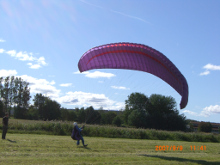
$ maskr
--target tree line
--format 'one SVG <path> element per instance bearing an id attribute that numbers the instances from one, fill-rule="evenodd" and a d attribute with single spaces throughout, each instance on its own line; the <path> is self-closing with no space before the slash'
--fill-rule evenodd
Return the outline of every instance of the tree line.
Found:
<path id="1" fill-rule="evenodd" d="M 12 76 L 4 78 L 2 76 L 0 79 L 0 94 L 1 98 L 0 103 L 0 115 L 2 116 L 5 111 L 11 113 L 12 108 L 14 111 L 14 118 L 37 120 L 53 120 L 76 121 L 80 123 L 93 124 L 113 124 L 119 126 L 130 126 L 138 128 L 148 128 L 164 130 L 181 130 L 186 131 L 186 120 L 184 115 L 180 115 L 177 109 L 175 100 L 170 95 L 169 97 L 156 94 L 154 94 L 148 97 L 143 94 L 139 93 L 132 93 L 125 102 L 125 110 L 116 112 L 114 111 L 106 111 L 101 108 L 99 110 L 95 110 L 92 106 L 85 108 L 76 108 L 73 110 L 69 110 L 65 108 L 61 107 L 59 103 L 47 97 L 40 93 L 36 94 L 33 99 L 33 105 L 30 105 L 30 92 L 29 83 L 17 77 Z"/>
<path id="2" fill-rule="evenodd" d="M 29 101 L 31 97 L 30 94 L 29 82 L 24 81 L 19 77 L 10 76 L 12 77 L 5 77 L 7 78 L 0 77 L 0 115 L 2 116 L 4 112 L 9 112 L 9 114 L 10 114 L 12 107 L 17 107 L 21 108 L 26 109 L 29 107 Z"/>

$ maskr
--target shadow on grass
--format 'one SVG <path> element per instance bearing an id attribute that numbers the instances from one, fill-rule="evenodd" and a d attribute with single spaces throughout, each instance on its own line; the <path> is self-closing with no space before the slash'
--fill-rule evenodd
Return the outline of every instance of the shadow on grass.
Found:
<path id="1" fill-rule="evenodd" d="M 196 163 L 202 165 L 220 165 L 220 162 L 211 162 L 204 160 L 197 160 L 189 159 L 174 157 L 161 156 L 157 155 L 152 155 L 142 154 L 139 156 L 152 157 L 153 157 L 162 159 L 170 161 L 174 161 L 185 162 L 189 162 Z"/>
<path id="2" fill-rule="evenodd" d="M 81 146 L 77 146 L 77 148 L 82 148 L 90 150 L 92 148 Z"/>
<path id="3" fill-rule="evenodd" d="M 17 142 L 9 139 L 7 139 L 9 142 L 15 143 Z"/>

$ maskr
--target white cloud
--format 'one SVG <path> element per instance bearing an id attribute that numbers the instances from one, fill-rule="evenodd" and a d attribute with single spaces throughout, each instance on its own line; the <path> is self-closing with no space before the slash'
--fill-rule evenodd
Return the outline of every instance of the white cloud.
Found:
<path id="1" fill-rule="evenodd" d="M 203 108 L 203 110 L 199 113 L 194 112 L 189 110 L 184 110 L 183 113 L 187 113 L 194 116 L 199 116 L 208 117 L 214 114 L 220 114 L 220 105 L 213 105 L 215 106 L 211 105 L 210 106 Z"/>
<path id="2" fill-rule="evenodd" d="M 14 50 L 9 50 L 11 51 L 7 51 L 6 53 L 13 57 L 16 55 L 16 51 Z"/>
<path id="3" fill-rule="evenodd" d="M 209 107 L 205 107 L 201 113 L 203 115 L 208 117 L 209 116 L 212 114 L 220 114 L 220 105 L 213 105 L 215 106 L 211 105 Z"/>
<path id="4" fill-rule="evenodd" d="M 220 65 L 215 65 L 208 63 L 210 64 L 205 65 L 203 68 L 207 70 L 199 74 L 201 75 L 201 76 L 210 74 L 210 70 L 220 70 Z"/>
<path id="5" fill-rule="evenodd" d="M 93 78 L 110 78 L 116 76 L 114 74 L 110 73 L 108 73 L 104 72 L 96 71 L 92 73 L 88 73 L 87 72 L 86 77 Z"/>
<path id="6" fill-rule="evenodd" d="M 116 76 L 114 74 L 110 73 L 102 72 L 98 71 L 92 72 L 88 72 L 88 71 L 80 73 L 80 71 L 75 71 L 77 72 L 73 72 L 73 74 L 85 74 L 86 77 L 93 78 L 110 78 Z M 100 81 L 99 83 L 101 83 Z"/>
<path id="7" fill-rule="evenodd" d="M 66 83 L 64 84 L 60 84 L 60 86 L 64 87 L 68 87 L 72 85 L 72 83 Z"/>
<path id="8" fill-rule="evenodd" d="M 56 84 L 55 83 L 55 81 L 53 80 L 49 83 L 52 85 Z"/>
<path id="9" fill-rule="evenodd" d="M 31 66 L 28 68 L 34 69 L 38 69 L 42 66 L 38 64 L 36 64 L 28 63 L 27 65 Z"/>
<path id="10" fill-rule="evenodd" d="M 6 42 L 6 41 L 0 38 L 0 42 Z"/>
<path id="11" fill-rule="evenodd" d="M 181 112 L 186 113 L 187 113 L 193 116 L 201 116 L 201 115 L 195 112 L 189 110 L 185 110 Z"/>
<path id="12" fill-rule="evenodd" d="M 210 74 L 210 71 L 206 70 L 208 71 L 205 71 L 199 74 L 201 75 L 201 76 Z"/>
<path id="13" fill-rule="evenodd" d="M 79 71 L 75 71 L 77 72 L 73 72 L 73 74 L 88 74 L 90 72 L 87 71 L 79 73 L 81 72 Z"/>
<path id="14" fill-rule="evenodd" d="M 37 59 L 35 58 L 31 55 L 27 54 L 27 52 L 18 52 L 15 56 L 18 60 L 25 61 L 33 61 Z"/>
<path id="15" fill-rule="evenodd" d="M 0 53 L 4 53 L 5 50 L 4 49 L 0 49 Z"/>
<path id="16" fill-rule="evenodd" d="M 46 61 L 45 63 L 45 58 L 43 57 L 39 57 L 41 58 L 37 59 L 37 62 L 42 65 L 47 65 Z"/>
<path id="17" fill-rule="evenodd" d="M 0 69 L 0 77 L 14 76 L 17 75 L 17 71 L 15 70 L 6 70 L 2 69 L 1 71 Z"/>
<path id="18" fill-rule="evenodd" d="M 87 107 L 92 106 L 96 109 L 103 107 L 104 109 L 108 109 L 115 110 L 124 109 L 125 104 L 121 102 L 116 102 L 112 100 L 111 100 L 103 94 L 86 93 L 81 91 L 76 91 L 74 92 L 67 92 L 65 96 L 59 98 L 59 102 L 64 103 L 62 104 L 67 104 L 71 105 Z"/>
<path id="19" fill-rule="evenodd" d="M 45 79 L 39 79 L 26 75 L 23 75 L 18 77 L 21 77 L 24 81 L 29 82 L 29 86 L 31 90 L 30 91 L 32 94 L 41 93 L 46 96 L 50 97 L 51 99 L 55 99 L 59 98 L 60 92 L 60 90 L 56 89 L 56 87 L 52 86 L 56 83 L 53 81 L 50 82 Z"/>
<path id="20" fill-rule="evenodd" d="M 0 77 L 3 76 L 9 76 L 14 75 L 18 77 L 21 77 L 24 81 L 29 82 L 30 92 L 33 95 L 37 93 L 41 93 L 46 96 L 47 96 L 56 101 L 62 104 L 72 105 L 86 107 L 92 106 L 96 109 L 103 107 L 104 109 L 113 110 L 117 110 L 124 109 L 126 103 L 122 102 L 117 102 L 110 99 L 103 94 L 88 93 L 80 91 L 71 92 L 67 92 L 64 96 L 61 96 L 61 90 L 58 89 L 54 86 L 55 82 L 54 80 L 50 81 L 50 82 L 45 79 L 39 79 L 31 76 L 25 75 L 17 76 L 17 71 L 15 70 L 0 70 Z M 65 86 L 72 85 L 71 83 L 67 83 L 65 84 L 61 84 L 61 86 Z"/>
<path id="21" fill-rule="evenodd" d="M 98 81 L 98 83 L 104 83 L 104 81 Z"/>
<path id="22" fill-rule="evenodd" d="M 126 90 L 130 90 L 130 88 L 128 88 L 121 86 L 111 86 L 111 88 L 115 89 Z"/>
<path id="23" fill-rule="evenodd" d="M 29 68 L 34 69 L 38 69 L 42 67 L 43 66 L 47 65 L 46 61 L 45 63 L 45 59 L 44 57 L 40 57 L 38 58 L 33 56 L 33 53 L 21 52 L 23 51 L 18 52 L 18 53 L 14 50 L 9 50 L 11 51 L 7 51 L 6 54 L 10 55 L 10 56 L 15 58 L 16 59 L 23 61 L 32 61 L 26 64 L 30 66 Z"/>
<path id="24" fill-rule="evenodd" d="M 202 68 L 209 70 L 220 70 L 220 66 L 209 64 L 206 65 Z"/>

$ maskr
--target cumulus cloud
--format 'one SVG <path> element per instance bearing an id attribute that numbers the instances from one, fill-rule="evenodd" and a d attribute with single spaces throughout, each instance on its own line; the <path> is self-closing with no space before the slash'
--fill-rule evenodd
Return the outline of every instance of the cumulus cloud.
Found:
<path id="1" fill-rule="evenodd" d="M 86 77 L 93 78 L 108 78 L 111 79 L 109 78 L 116 76 L 114 74 L 110 73 L 103 72 L 97 71 L 91 73 L 90 72 L 85 75 Z"/>
<path id="2" fill-rule="evenodd" d="M 14 76 L 17 75 L 17 71 L 15 70 L 6 70 L 2 69 L 1 71 L 0 69 L 0 77 Z"/>
<path id="3" fill-rule="evenodd" d="M 17 53 L 16 50 L 8 50 L 10 51 L 6 51 L 6 55 L 7 54 L 16 59 L 23 61 L 32 61 L 26 64 L 30 66 L 29 68 L 34 69 L 38 69 L 42 67 L 43 66 L 47 65 L 46 61 L 45 63 L 45 59 L 44 57 L 40 57 L 38 58 L 33 56 L 33 53 L 29 53 L 20 51 L 20 52 Z M 0 51 L 0 52 L 3 51 L 2 53 L 5 51 L 3 50 Z"/>
<path id="4" fill-rule="evenodd" d="M 4 42 L 6 41 L 0 38 L 0 42 Z"/>
<path id="5" fill-rule="evenodd" d="M 111 86 L 111 88 L 115 89 L 126 90 L 130 90 L 130 88 L 128 88 L 121 86 Z"/>
<path id="6" fill-rule="evenodd" d="M 208 64 L 203 67 L 204 69 L 213 70 L 220 70 L 220 66 L 209 64 Z"/>
<path id="7" fill-rule="evenodd" d="M 61 91 L 54 86 L 55 82 L 54 80 L 50 81 L 49 81 L 45 79 L 39 79 L 31 76 L 25 75 L 18 76 L 16 70 L 0 70 L 0 77 L 2 77 L 14 75 L 18 77 L 21 77 L 24 81 L 29 82 L 30 92 L 32 94 L 41 93 L 46 96 L 50 97 L 51 99 L 55 100 L 61 104 L 73 105 L 78 106 L 87 107 L 92 106 L 96 109 L 103 107 L 104 109 L 113 110 L 117 110 L 124 109 L 126 103 L 122 102 L 117 102 L 110 99 L 106 96 L 104 94 L 88 93 L 80 91 L 71 92 L 67 92 L 65 95 L 61 96 Z M 64 84 L 60 84 L 60 86 L 66 86 L 73 85 L 70 83 L 66 83 Z"/>
<path id="8" fill-rule="evenodd" d="M 202 115 L 207 117 L 213 114 L 220 114 L 220 105 L 213 105 L 215 106 L 211 105 L 209 106 L 204 108 L 202 112 L 201 113 Z"/>
<path id="9" fill-rule="evenodd" d="M 0 53 L 4 53 L 5 50 L 4 49 L 0 49 Z"/>
<path id="10" fill-rule="evenodd" d="M 108 109 L 117 110 L 124 108 L 124 103 L 120 102 L 116 102 L 112 100 L 111 100 L 103 94 L 85 93 L 87 92 L 78 91 L 74 91 L 76 92 L 67 92 L 66 95 L 59 98 L 59 102 L 66 104 L 78 106 L 89 107 L 87 106 L 92 106 L 96 109 L 103 107 L 104 109 Z"/>
<path id="11" fill-rule="evenodd" d="M 90 72 L 87 71 L 80 73 L 80 71 L 75 71 L 77 72 L 73 72 L 73 74 L 88 74 Z"/>
<path id="12" fill-rule="evenodd" d="M 110 79 L 112 77 L 117 76 L 111 73 L 101 72 L 100 71 L 90 72 L 86 71 L 88 72 L 84 72 L 80 73 L 80 71 L 77 71 L 72 74 L 85 74 L 86 77 L 93 78 L 109 78 Z"/>
<path id="13" fill-rule="evenodd" d="M 31 76 L 25 75 L 18 76 L 16 70 L 6 70 L 2 69 L 1 71 L 0 69 L 0 77 L 14 76 L 19 77 L 20 77 L 25 81 L 29 83 L 30 90 L 31 94 L 41 93 L 46 96 L 51 97 L 49 98 L 55 99 L 59 98 L 60 94 L 60 90 L 56 89 L 57 88 L 53 86 L 55 83 L 55 81 L 53 80 L 50 82 L 45 79 L 38 79 Z"/>
<path id="14" fill-rule="evenodd" d="M 199 116 L 208 117 L 214 114 L 220 114 L 220 105 L 210 105 L 210 106 L 203 108 L 203 110 L 199 113 L 194 112 L 189 110 L 184 110 L 183 113 L 187 113 L 194 116 Z"/>
<path id="15" fill-rule="evenodd" d="M 63 83 L 65 84 L 60 84 L 60 86 L 64 87 L 68 87 L 72 85 L 72 83 Z"/>
<path id="16" fill-rule="evenodd" d="M 210 74 L 210 71 L 206 70 L 208 71 L 205 71 L 199 74 L 201 75 L 201 76 Z"/>
<path id="17" fill-rule="evenodd" d="M 53 86 L 55 83 L 55 81 L 52 81 L 50 82 L 45 79 L 39 79 L 26 75 L 23 75 L 18 77 L 21 77 L 24 81 L 29 82 L 29 86 L 31 90 L 30 91 L 32 94 L 41 93 L 46 96 L 51 97 L 49 98 L 55 99 L 59 98 L 60 92 L 60 90 L 56 89 L 57 88 Z"/>
<path id="18" fill-rule="evenodd" d="M 38 69 L 42 66 L 38 64 L 27 63 L 27 65 L 31 66 L 28 68 L 34 69 Z"/>
<path id="19" fill-rule="evenodd" d="M 210 64 L 205 65 L 203 68 L 207 70 L 199 74 L 201 75 L 201 76 L 210 74 L 210 70 L 220 70 L 220 65 L 215 65 L 208 63 Z"/>
<path id="20" fill-rule="evenodd" d="M 193 116 L 202 116 L 202 115 L 192 111 L 188 110 L 185 110 L 181 112 L 186 113 L 187 113 Z"/>

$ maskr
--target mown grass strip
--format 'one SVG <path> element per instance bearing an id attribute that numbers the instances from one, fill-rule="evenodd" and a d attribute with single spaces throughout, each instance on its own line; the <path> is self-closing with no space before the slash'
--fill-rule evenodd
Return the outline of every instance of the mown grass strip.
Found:
<path id="1" fill-rule="evenodd" d="M 151 165 L 158 164 L 168 165 L 173 164 L 178 164 L 183 165 L 188 164 L 199 165 L 204 164 L 215 165 L 220 164 L 220 143 L 200 142 L 167 141 L 161 140 L 130 139 L 114 138 L 88 137 L 84 137 L 86 143 L 89 144 L 87 148 L 80 146 L 76 147 L 76 141 L 73 141 L 70 137 L 66 136 L 43 135 L 27 134 L 11 134 L 9 133 L 6 140 L 2 140 L 0 144 L 0 164 L 17 164 L 55 164 L 107 164 L 147 164 Z M 184 147 L 182 151 L 178 150 L 155 151 L 156 146 L 180 146 Z M 207 150 L 191 150 L 190 146 L 204 146 L 205 145 Z"/>

